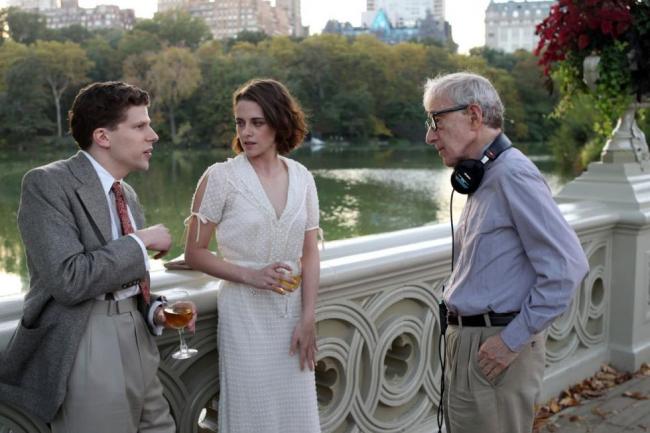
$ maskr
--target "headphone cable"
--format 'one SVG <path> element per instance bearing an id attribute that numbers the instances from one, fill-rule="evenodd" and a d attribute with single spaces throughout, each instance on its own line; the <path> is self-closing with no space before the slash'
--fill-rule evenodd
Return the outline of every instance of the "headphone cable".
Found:
<path id="1" fill-rule="evenodd" d="M 442 427 L 444 419 L 443 406 L 443 402 L 445 386 L 445 379 L 446 357 L 444 353 L 446 349 L 446 338 L 445 334 L 446 328 L 446 317 L 439 317 L 441 328 L 438 343 L 438 355 L 441 368 L 440 387 L 440 398 L 437 410 L 437 419 L 438 433 L 442 433 Z M 452 189 L 450 200 L 450 206 L 449 211 L 450 215 L 451 237 L 452 241 L 451 252 L 451 271 L 453 274 L 454 266 L 454 237 L 453 214 L 453 205 L 454 189 Z M 442 297 L 444 293 L 444 286 L 443 284 L 440 302 L 444 306 L 444 301 Z M 446 310 L 443 306 L 439 311 Z"/>

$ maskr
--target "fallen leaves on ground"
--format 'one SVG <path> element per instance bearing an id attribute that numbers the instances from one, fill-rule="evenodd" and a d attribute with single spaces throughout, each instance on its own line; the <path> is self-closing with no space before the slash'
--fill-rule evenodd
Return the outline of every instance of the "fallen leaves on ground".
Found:
<path id="1" fill-rule="evenodd" d="M 597 407 L 593 407 L 591 411 L 593 414 L 599 416 L 604 421 L 609 413 L 604 411 L 601 409 Z"/>
<path id="2" fill-rule="evenodd" d="M 643 363 L 640 368 L 638 372 L 634 375 L 639 376 L 650 376 L 650 364 L 646 363 Z"/>
<path id="3" fill-rule="evenodd" d="M 569 388 L 562 391 L 558 397 L 551 400 L 537 409 L 536 416 L 533 428 L 533 433 L 539 433 L 545 425 L 548 431 L 557 431 L 557 425 L 548 423 L 550 417 L 567 408 L 577 406 L 584 400 L 592 399 L 600 397 L 607 393 L 609 389 L 629 380 L 633 377 L 641 375 L 650 376 L 650 364 L 644 363 L 639 370 L 634 375 L 628 372 L 620 372 L 608 365 L 603 365 L 600 370 L 593 376 Z M 591 412 L 605 420 L 608 413 L 595 408 Z M 637 393 L 631 393 L 625 397 L 640 399 L 648 399 L 650 397 Z M 583 419 L 577 416 L 574 421 L 571 416 L 570 421 L 574 422 Z"/>
<path id="4" fill-rule="evenodd" d="M 629 391 L 622 393 L 623 396 L 638 400 L 648 400 L 650 397 L 647 395 L 637 391 L 633 392 Z"/>

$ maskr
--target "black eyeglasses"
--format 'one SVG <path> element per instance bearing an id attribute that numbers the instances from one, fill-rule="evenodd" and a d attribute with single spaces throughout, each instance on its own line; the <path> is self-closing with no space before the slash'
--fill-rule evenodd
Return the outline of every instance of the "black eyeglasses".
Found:
<path id="1" fill-rule="evenodd" d="M 434 132 L 438 130 L 438 127 L 436 117 L 440 116 L 440 115 L 467 109 L 469 106 L 469 104 L 463 104 L 465 105 L 460 105 L 450 108 L 437 111 L 428 112 L 428 118 L 425 122 L 425 125 L 428 131 L 430 129 L 434 131 Z"/>

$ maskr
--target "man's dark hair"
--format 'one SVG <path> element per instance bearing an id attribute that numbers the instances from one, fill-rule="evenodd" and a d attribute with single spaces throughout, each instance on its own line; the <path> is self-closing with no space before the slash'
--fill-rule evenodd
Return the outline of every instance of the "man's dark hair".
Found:
<path id="1" fill-rule="evenodd" d="M 116 81 L 92 83 L 81 89 L 77 95 L 68 114 L 70 132 L 82 150 L 87 150 L 91 145 L 93 132 L 98 128 L 116 129 L 117 125 L 126 119 L 126 111 L 133 106 L 145 106 L 149 104 L 149 96 L 147 92 L 135 86 Z"/>

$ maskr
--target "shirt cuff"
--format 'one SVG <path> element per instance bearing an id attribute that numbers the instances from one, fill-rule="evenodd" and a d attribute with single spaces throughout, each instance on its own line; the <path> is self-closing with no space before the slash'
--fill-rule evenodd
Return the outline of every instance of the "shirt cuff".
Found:
<path id="1" fill-rule="evenodd" d="M 162 335 L 165 326 L 157 325 L 154 320 L 154 316 L 155 312 L 159 306 L 163 306 L 165 303 L 159 300 L 152 302 L 148 314 L 148 322 L 152 331 L 154 335 L 158 336 Z"/>
<path id="2" fill-rule="evenodd" d="M 500 334 L 503 341 L 510 350 L 514 352 L 519 352 L 531 339 L 533 335 L 526 331 L 526 326 L 522 323 L 523 319 L 520 314 L 511 321 Z"/>
<path id="3" fill-rule="evenodd" d="M 146 270 L 149 271 L 150 269 L 149 257 L 145 246 L 141 239 L 133 233 L 132 233 L 127 236 L 130 236 L 137 241 L 143 253 L 145 265 Z"/>

